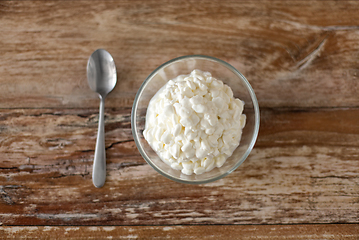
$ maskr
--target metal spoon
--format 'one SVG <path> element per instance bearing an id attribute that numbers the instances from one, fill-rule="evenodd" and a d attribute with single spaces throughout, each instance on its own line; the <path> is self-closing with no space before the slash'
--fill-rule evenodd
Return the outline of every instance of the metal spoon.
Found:
<path id="1" fill-rule="evenodd" d="M 98 49 L 93 52 L 88 61 L 87 68 L 87 76 L 89 85 L 91 89 L 99 94 L 100 100 L 99 116 L 98 131 L 95 152 L 94 158 L 92 179 L 95 187 L 99 188 L 103 186 L 105 182 L 106 176 L 106 160 L 104 130 L 104 107 L 105 99 L 108 93 L 112 91 L 116 84 L 117 80 L 117 76 L 116 67 L 113 59 L 111 55 L 106 50 Z"/>

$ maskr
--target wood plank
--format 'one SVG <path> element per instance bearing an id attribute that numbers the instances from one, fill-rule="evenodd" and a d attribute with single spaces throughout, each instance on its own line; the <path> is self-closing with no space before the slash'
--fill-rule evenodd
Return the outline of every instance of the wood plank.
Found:
<path id="1" fill-rule="evenodd" d="M 131 107 L 135 95 L 142 82 L 157 66 L 175 57 L 191 54 L 203 54 L 221 58 L 239 69 L 249 80 L 254 88 L 262 107 L 318 107 L 359 106 L 358 90 L 359 58 L 359 20 L 357 16 L 359 5 L 358 1 L 336 1 L 261 1 L 260 3 L 249 1 L 214 1 L 202 3 L 197 1 L 167 1 L 166 3 L 153 1 L 0 1 L 0 84 L 0 108 L 98 108 L 98 97 L 88 89 L 85 70 L 88 57 L 96 48 L 105 48 L 113 54 L 119 75 L 117 87 L 108 98 L 107 107 Z"/>
<path id="2" fill-rule="evenodd" d="M 117 109 L 106 109 L 106 122 L 107 170 L 108 176 L 106 185 L 100 189 L 93 188 L 91 178 L 92 160 L 97 126 L 96 111 L 91 109 L 20 109 L 0 110 L 0 224 L 5 225 L 183 225 L 192 224 L 293 224 L 316 223 L 358 223 L 359 215 L 359 129 L 357 125 L 359 118 L 359 109 L 318 109 L 312 110 L 262 109 L 262 122 L 258 141 L 249 158 L 235 171 L 225 178 L 215 182 L 196 186 L 180 184 L 169 180 L 155 172 L 140 156 L 132 139 L 130 127 L 130 107 Z"/>
<path id="3" fill-rule="evenodd" d="M 234 226 L 222 225 L 198 226 L 129 226 L 115 227 L 111 226 L 95 227 L 63 227 L 59 226 L 53 227 L 48 226 L 30 227 L 0 227 L 0 234 L 7 239 L 16 239 L 25 235 L 29 238 L 44 239 L 59 239 L 119 239 L 213 239 L 292 239 L 321 239 L 344 240 L 355 240 L 359 238 L 359 225 L 340 225 L 336 224 L 324 225 L 317 225 L 255 225 L 251 226 L 241 225 Z"/>

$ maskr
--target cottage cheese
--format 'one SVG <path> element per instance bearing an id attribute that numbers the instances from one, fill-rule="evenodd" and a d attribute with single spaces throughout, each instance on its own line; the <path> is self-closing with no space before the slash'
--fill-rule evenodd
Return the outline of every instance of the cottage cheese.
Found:
<path id="1" fill-rule="evenodd" d="M 233 97 L 233 93 L 230 87 L 226 85 L 221 81 L 216 79 L 208 72 L 203 72 L 199 70 L 194 70 L 188 75 L 181 75 L 167 82 L 156 94 L 151 100 L 147 109 L 145 129 L 143 133 L 145 138 L 149 144 L 162 160 L 174 169 L 182 171 L 182 173 L 187 175 L 196 174 L 201 174 L 209 171 L 216 167 L 221 167 L 237 147 L 240 141 L 243 128 L 246 120 L 246 115 L 242 114 L 244 105 L 242 101 Z"/>

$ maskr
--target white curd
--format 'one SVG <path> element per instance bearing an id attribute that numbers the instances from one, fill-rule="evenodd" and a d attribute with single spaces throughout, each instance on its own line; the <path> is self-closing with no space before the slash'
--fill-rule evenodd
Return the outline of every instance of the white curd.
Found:
<path id="1" fill-rule="evenodd" d="M 231 156 L 239 144 L 241 138 L 242 130 L 245 124 L 246 116 L 242 114 L 244 105 L 242 101 L 233 97 L 233 93 L 230 87 L 222 83 L 223 82 L 212 77 L 211 73 L 198 70 L 194 70 L 188 75 L 181 75 L 167 82 L 156 94 L 151 100 L 147 109 L 145 129 L 143 133 L 146 140 L 152 148 L 164 162 L 168 164 L 174 169 L 182 171 L 182 173 L 187 175 L 196 174 L 201 174 L 209 171 L 216 167 L 221 167 L 225 162 L 227 158 Z"/>

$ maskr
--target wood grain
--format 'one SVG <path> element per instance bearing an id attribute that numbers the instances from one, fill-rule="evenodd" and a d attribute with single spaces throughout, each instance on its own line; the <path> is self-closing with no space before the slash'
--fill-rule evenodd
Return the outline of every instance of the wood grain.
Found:
<path id="1" fill-rule="evenodd" d="M 313 111 L 301 110 L 262 109 L 262 123 L 258 141 L 249 158 L 233 173 L 221 180 L 208 184 L 196 186 L 179 184 L 163 177 L 153 170 L 142 158 L 138 152 L 131 136 L 129 118 L 131 109 L 106 109 L 106 124 L 107 168 L 108 176 L 106 186 L 101 189 L 94 189 L 91 180 L 91 170 L 97 123 L 95 110 L 73 109 L 33 109 L 25 110 L 1 110 L 0 124 L 1 128 L 0 167 L 1 198 L 0 203 L 0 221 L 2 225 L 165 225 L 216 224 L 278 224 L 331 223 L 359 223 L 359 166 L 358 161 L 359 129 L 358 124 L 359 109 L 325 109 Z"/>
<path id="2" fill-rule="evenodd" d="M 111 227 L 112 226 L 95 227 L 63 227 L 59 226 L 53 227 L 48 226 L 32 227 L 0 227 L 0 233 L 7 239 L 15 239 L 25 235 L 30 238 L 43 239 L 200 239 L 272 239 L 320 239 L 343 240 L 355 240 L 359 238 L 359 225 L 317 225 L 260 225 L 248 226 L 244 225 L 236 226 L 221 225 L 207 226 L 135 226 Z"/>
<path id="3" fill-rule="evenodd" d="M 110 107 L 131 107 L 135 95 L 142 82 L 157 66 L 175 57 L 191 54 L 203 54 L 221 58 L 239 69 L 249 80 L 253 86 L 262 107 L 336 107 L 358 106 L 359 42 L 359 20 L 357 16 L 359 5 L 357 1 L 262 1 L 258 2 L 244 1 L 239 2 L 223 1 L 200 2 L 196 1 L 101 1 L 1 1 L 0 8 L 1 35 L 0 40 L 0 108 L 75 108 L 98 108 L 98 97 L 88 89 L 85 71 L 88 57 L 96 48 L 106 48 L 114 57 L 119 75 L 117 87 L 109 97 L 107 104 Z"/>
<path id="4" fill-rule="evenodd" d="M 85 239 L 92 238 L 182 239 L 359 239 L 359 99 L 357 95 L 359 87 L 359 1 L 289 1 L 285 0 L 237 1 L 166 1 L 118 1 L 114 0 L 48 1 L 6 1 L 0 1 L 0 231 L 3 238 Z M 229 62 L 246 76 L 256 92 L 261 108 L 261 127 L 257 143 L 250 156 L 236 171 L 216 182 L 196 186 L 179 184 L 162 177 L 145 162 L 138 152 L 131 134 L 130 114 L 134 97 L 143 80 L 159 65 L 173 58 L 191 54 L 201 54 L 213 56 Z M 118 84 L 106 102 L 107 183 L 102 189 L 93 188 L 91 178 L 92 164 L 98 120 L 98 96 L 89 89 L 86 78 L 87 57 L 97 48 L 105 48 L 114 56 L 118 73 Z"/>

